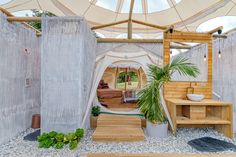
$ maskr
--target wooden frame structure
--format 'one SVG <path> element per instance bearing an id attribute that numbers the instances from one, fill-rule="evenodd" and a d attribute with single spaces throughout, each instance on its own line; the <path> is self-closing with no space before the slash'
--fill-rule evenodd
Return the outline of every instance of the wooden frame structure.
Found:
<path id="1" fill-rule="evenodd" d="M 221 29 L 221 27 L 211 31 L 207 33 L 179 32 L 173 32 L 172 34 L 169 32 L 164 32 L 163 47 L 164 64 L 170 63 L 170 42 L 188 42 L 207 43 L 208 47 L 208 59 L 207 57 L 208 65 L 208 77 L 206 82 L 175 81 L 172 81 L 164 85 L 164 97 L 174 126 L 173 133 L 176 134 L 177 127 L 207 127 L 211 126 L 231 139 L 233 137 L 232 116 L 232 104 L 227 102 L 223 102 L 211 100 L 212 98 L 212 37 L 212 33 Z M 195 102 L 186 100 L 187 90 L 190 87 L 194 88 L 194 94 L 201 94 L 205 95 L 205 99 L 201 102 Z"/>
<path id="2" fill-rule="evenodd" d="M 208 33 L 203 33 L 183 32 L 173 32 L 172 34 L 168 32 L 165 32 L 164 35 L 163 44 L 163 48 L 164 64 L 168 64 L 170 61 L 170 43 L 173 42 L 188 42 L 207 43 L 208 45 L 208 75 L 207 82 L 188 82 L 184 81 L 182 82 L 178 82 L 174 81 L 165 86 L 164 94 L 166 98 L 172 97 L 177 98 L 185 98 L 186 96 L 185 89 L 191 85 L 191 86 L 195 88 L 196 93 L 203 94 L 208 98 L 212 98 L 212 35 Z M 177 88 L 172 88 L 174 87 L 179 87 Z"/>

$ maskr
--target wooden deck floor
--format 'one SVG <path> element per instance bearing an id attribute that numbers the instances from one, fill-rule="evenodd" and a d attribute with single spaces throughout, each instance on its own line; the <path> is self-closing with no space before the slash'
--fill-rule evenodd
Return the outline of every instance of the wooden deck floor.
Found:
<path id="1" fill-rule="evenodd" d="M 87 157 L 236 157 L 236 153 L 234 154 L 171 154 L 165 153 L 167 154 L 88 154 Z"/>
<path id="2" fill-rule="evenodd" d="M 97 127 L 95 131 L 92 136 L 93 141 L 102 141 L 100 142 L 112 141 L 116 142 L 125 141 L 129 142 L 136 141 L 143 141 L 145 138 L 145 136 L 141 126 L 141 119 L 138 117 L 128 116 L 114 115 L 110 115 L 101 114 L 98 118 L 97 123 Z"/>

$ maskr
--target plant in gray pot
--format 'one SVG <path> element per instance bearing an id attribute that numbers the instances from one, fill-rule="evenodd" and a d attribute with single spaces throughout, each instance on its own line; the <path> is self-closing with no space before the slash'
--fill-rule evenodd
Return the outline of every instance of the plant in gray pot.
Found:
<path id="1" fill-rule="evenodd" d="M 171 81 L 171 77 L 174 72 L 178 72 L 181 75 L 196 77 L 199 73 L 199 69 L 193 64 L 188 61 L 188 59 L 180 57 L 175 57 L 171 62 L 171 63 L 166 65 L 162 67 L 159 67 L 155 65 L 148 65 L 148 76 L 149 80 L 147 86 L 138 93 L 139 99 L 138 103 L 140 110 L 144 115 L 147 121 L 146 131 L 148 135 L 148 136 L 153 137 L 162 138 L 167 136 L 168 128 L 168 121 L 161 103 L 161 96 L 160 96 L 163 85 Z"/>
<path id="2" fill-rule="evenodd" d="M 101 111 L 101 110 L 100 106 L 93 106 L 91 111 L 90 124 L 91 129 L 92 128 L 96 128 L 97 126 L 97 120 L 99 115 Z"/>

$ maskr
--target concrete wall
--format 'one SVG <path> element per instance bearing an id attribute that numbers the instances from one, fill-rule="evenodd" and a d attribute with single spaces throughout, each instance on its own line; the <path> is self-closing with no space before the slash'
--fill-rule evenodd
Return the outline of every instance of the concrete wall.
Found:
<path id="1" fill-rule="evenodd" d="M 64 132 L 65 133 L 70 132 L 81 126 L 82 120 L 86 110 L 92 82 L 93 70 L 94 72 L 95 58 L 96 40 L 84 19 L 77 17 L 55 17 L 53 18 L 44 18 L 42 22 L 43 26 L 42 37 L 42 45 L 41 58 L 42 62 L 41 67 L 42 67 L 41 74 L 41 101 L 42 105 L 41 110 L 41 128 L 42 132 L 47 132 L 52 130 Z"/>
<path id="2" fill-rule="evenodd" d="M 29 29 L 22 25 L 18 24 L 11 24 L 6 21 L 6 17 L 2 14 L 0 14 L 0 143 L 5 142 L 20 132 L 24 131 L 31 126 L 31 120 L 32 114 L 41 112 L 40 111 L 40 63 L 39 38 L 36 36 L 34 31 Z M 26 81 L 28 77 L 30 85 L 26 85 Z"/>
<path id="3" fill-rule="evenodd" d="M 220 95 L 221 96 L 221 100 L 232 102 L 234 106 L 234 131 L 236 134 L 236 77 L 235 73 L 236 67 L 236 32 L 231 32 L 226 39 L 221 39 L 220 43 L 218 39 L 213 42 L 213 91 Z M 221 51 L 221 58 L 218 57 L 219 47 Z"/>

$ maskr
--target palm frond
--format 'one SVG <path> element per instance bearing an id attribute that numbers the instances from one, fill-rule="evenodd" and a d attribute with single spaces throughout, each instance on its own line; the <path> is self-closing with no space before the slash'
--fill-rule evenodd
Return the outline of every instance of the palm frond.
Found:
<path id="1" fill-rule="evenodd" d="M 181 75 L 190 76 L 196 78 L 200 73 L 199 69 L 198 68 L 195 64 L 190 63 L 187 58 L 177 57 L 173 59 L 170 64 L 167 65 L 172 74 L 174 74 L 172 73 L 176 71 Z"/>
<path id="2" fill-rule="evenodd" d="M 162 88 L 163 84 L 171 80 L 171 75 L 175 72 L 177 72 L 183 75 L 194 77 L 195 77 L 199 74 L 199 70 L 195 65 L 191 63 L 186 58 L 176 57 L 178 58 L 174 58 L 170 64 L 168 64 L 161 68 L 155 65 L 148 65 L 148 75 L 150 80 L 147 86 L 138 93 L 139 99 L 138 103 L 140 110 L 144 115 L 146 119 L 153 123 L 164 122 L 166 121 L 166 117 L 161 103 L 160 96 L 160 89 Z"/>

